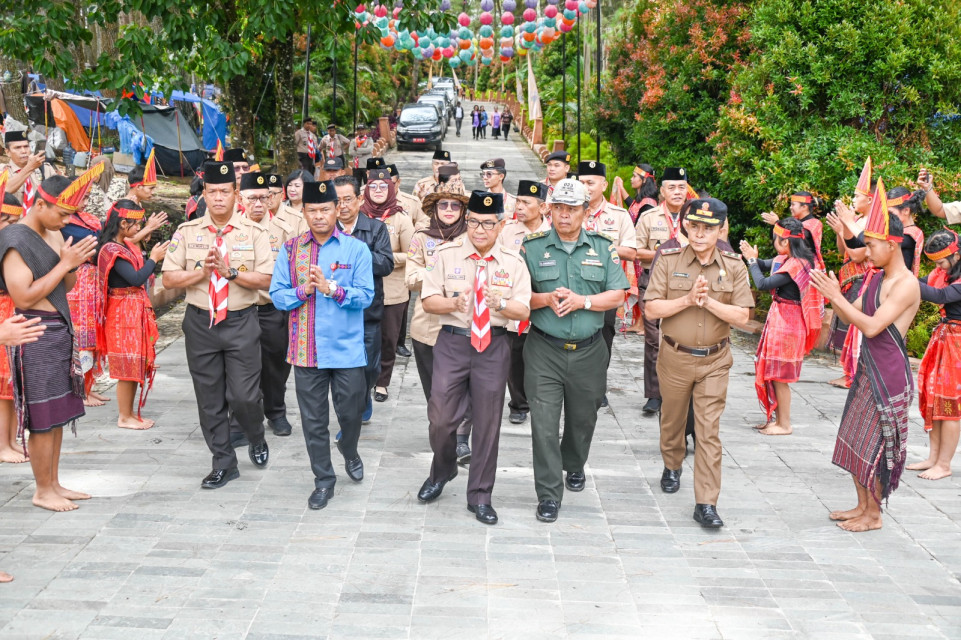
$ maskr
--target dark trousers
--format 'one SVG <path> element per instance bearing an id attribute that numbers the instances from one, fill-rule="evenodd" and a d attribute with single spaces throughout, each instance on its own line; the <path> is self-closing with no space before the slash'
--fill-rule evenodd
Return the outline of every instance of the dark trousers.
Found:
<path id="1" fill-rule="evenodd" d="M 455 121 L 456 135 L 460 135 L 463 118 L 455 118 Z"/>
<path id="2" fill-rule="evenodd" d="M 286 360 L 288 345 L 288 314 L 277 309 L 271 304 L 258 306 L 258 316 L 261 329 L 261 358 L 262 362 L 261 385 L 265 418 L 275 420 L 286 416 L 285 392 L 291 366 Z"/>
<path id="3" fill-rule="evenodd" d="M 397 347 L 404 346 L 406 342 L 408 330 L 408 321 L 410 304 L 410 300 L 408 297 L 408 302 L 405 306 L 402 319 L 400 323 L 400 331 L 397 340 Z"/>
<path id="4" fill-rule="evenodd" d="M 456 432 L 469 401 L 473 409 L 472 455 L 468 479 L 467 504 L 490 504 L 496 471 L 501 419 L 509 367 L 509 345 L 506 335 L 491 336 L 491 342 L 482 354 L 472 347 L 470 337 L 451 334 L 442 330 L 434 347 L 434 359 L 432 391 L 428 406 L 431 448 L 434 454 L 430 474 L 431 482 L 446 480 L 456 468 Z"/>
<path id="5" fill-rule="evenodd" d="M 336 483 L 336 475 L 332 467 L 330 447 L 328 390 L 329 390 L 342 434 L 340 445 L 346 459 L 356 458 L 361 426 L 361 417 L 365 408 L 364 381 L 364 367 L 340 369 L 320 369 L 294 366 L 296 392 L 307 450 L 315 480 L 315 488 L 332 488 Z"/>
<path id="6" fill-rule="evenodd" d="M 404 329 L 402 325 L 403 321 L 406 317 L 406 313 L 409 302 L 404 302 L 399 304 L 385 305 L 381 329 L 380 372 L 376 382 L 377 387 L 388 387 L 390 383 L 393 369 L 396 359 L 396 350 L 399 336 Z"/>
<path id="7" fill-rule="evenodd" d="M 502 124 L 502 129 L 505 141 L 506 139 L 507 141 L 510 128 L 510 124 Z"/>
<path id="8" fill-rule="evenodd" d="M 524 377 L 525 369 L 524 365 L 523 352 L 527 334 L 519 334 L 512 332 L 508 332 L 510 347 L 510 370 L 507 385 L 510 396 L 509 407 L 511 411 L 522 412 L 530 412 L 524 386 Z"/>
<path id="9" fill-rule="evenodd" d="M 645 334 L 644 361 L 644 385 L 645 397 L 651 399 L 657 399 L 661 398 L 656 366 L 660 341 L 660 320 L 651 320 L 644 312 L 644 297 L 650 278 L 650 270 L 645 268 L 638 278 L 639 304 L 643 317 L 643 322 Z"/>
<path id="10" fill-rule="evenodd" d="M 608 353 L 600 340 L 574 350 L 565 350 L 535 332 L 531 332 L 524 347 L 525 371 L 525 387 L 530 399 L 534 481 L 538 500 L 562 500 L 564 490 L 563 471 L 583 471 L 588 457 L 599 409 L 606 385 Z M 563 407 L 565 417 L 563 437 L 559 437 L 561 411 Z"/>
<path id="11" fill-rule="evenodd" d="M 215 471 L 237 467 L 237 458 L 230 444 L 228 412 L 232 413 L 252 444 L 264 441 L 263 412 L 260 400 L 261 356 L 260 340 L 261 329 L 255 307 L 228 313 L 227 319 L 210 328 L 209 312 L 188 304 L 182 323 L 188 366 L 192 379 L 198 406 L 200 425 L 208 447 L 212 454 L 212 467 Z"/>
<path id="12" fill-rule="evenodd" d="M 380 373 L 381 363 L 381 322 L 374 322 L 368 323 L 365 319 L 364 330 L 364 343 L 367 359 L 367 364 L 364 369 L 366 390 L 365 391 L 365 398 L 368 397 L 375 384 Z"/>
<path id="13" fill-rule="evenodd" d="M 314 161 L 309 154 L 305 153 L 298 153 L 297 155 L 302 169 L 309 172 L 312 177 L 315 172 L 315 165 Z"/>
<path id="14" fill-rule="evenodd" d="M 419 376 L 426 399 L 429 403 L 431 397 L 434 366 L 434 347 L 412 339 L 412 349 Z M 469 399 L 467 405 L 460 417 L 460 425 L 457 430 L 457 435 L 463 438 L 469 436 L 471 432 L 471 409 Z"/>

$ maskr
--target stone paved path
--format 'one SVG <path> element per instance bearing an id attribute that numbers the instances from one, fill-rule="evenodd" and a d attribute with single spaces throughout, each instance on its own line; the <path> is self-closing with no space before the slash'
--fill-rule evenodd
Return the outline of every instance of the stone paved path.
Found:
<path id="1" fill-rule="evenodd" d="M 52 638 L 127 639 L 458 638 L 961 638 L 961 479 L 926 482 L 909 473 L 890 503 L 882 531 L 849 535 L 827 520 L 828 510 L 853 505 L 851 479 L 829 462 L 845 393 L 823 383 L 838 374 L 828 361 L 811 360 L 795 388 L 795 434 L 785 438 L 763 438 L 749 427 L 762 419 L 753 390 L 751 344 L 739 338 L 722 432 L 724 484 L 719 507 L 727 528 L 711 533 L 694 524 L 690 459 L 677 495 L 661 494 L 657 420 L 642 417 L 642 339 L 620 334 L 610 372 L 610 408 L 601 411 L 583 493 L 566 495 L 557 524 L 536 522 L 528 425 L 503 424 L 495 502 L 502 521 L 496 527 L 481 526 L 465 508 L 465 474 L 449 484 L 440 500 L 426 507 L 415 500 L 430 463 L 425 406 L 414 363 L 400 358 L 388 402 L 379 405 L 359 444 L 367 477 L 355 485 L 342 473 L 329 508 L 316 513 L 305 506 L 313 486 L 292 387 L 288 390 L 292 437 L 271 436 L 271 466 L 259 472 L 240 450 L 240 479 L 217 491 L 199 490 L 210 461 L 200 430 L 181 338 L 159 354 L 161 370 L 146 411 L 159 425 L 146 433 L 116 429 L 113 407 L 93 409 L 80 425 L 78 437 L 65 436 L 62 476 L 65 484 L 96 495 L 72 513 L 54 514 L 33 508 L 31 471 L 24 465 L 0 465 L 0 568 L 15 574 L 15 582 L 0 586 L 0 639 Z M 479 166 L 488 153 L 465 140 L 447 144 L 462 166 Z M 430 153 L 396 157 L 408 188 L 430 161 Z M 916 461 L 928 452 L 919 420 L 911 423 L 909 457 Z M 534 168 L 525 147 L 499 143 L 496 155 Z"/>

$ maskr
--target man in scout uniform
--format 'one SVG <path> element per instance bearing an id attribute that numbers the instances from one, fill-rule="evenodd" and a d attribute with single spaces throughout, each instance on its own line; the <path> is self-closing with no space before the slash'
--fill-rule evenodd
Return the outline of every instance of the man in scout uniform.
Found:
<path id="1" fill-rule="evenodd" d="M 644 310 L 643 298 L 650 279 L 651 265 L 658 247 L 669 240 L 675 239 L 684 244 L 688 242 L 680 227 L 680 211 L 687 199 L 688 184 L 686 171 L 682 168 L 666 168 L 662 178 L 660 190 L 662 199 L 660 205 L 641 214 L 635 227 L 637 244 L 637 259 L 642 263 L 643 271 L 638 276 L 639 304 L 642 314 Z M 644 351 L 644 380 L 645 396 L 648 400 L 643 409 L 644 414 L 652 415 L 661 409 L 661 397 L 656 370 L 659 342 L 659 322 L 650 318 L 644 313 L 645 346 Z"/>
<path id="2" fill-rule="evenodd" d="M 435 191 L 439 183 L 439 176 L 438 172 L 439 168 L 451 162 L 450 152 L 446 150 L 436 150 L 433 156 L 432 163 L 432 175 L 421 179 L 416 183 L 412 192 L 414 196 L 422 200 L 426 195 Z"/>
<path id="3" fill-rule="evenodd" d="M 327 133 L 321 140 L 321 150 L 325 161 L 336 158 L 341 159 L 341 169 L 345 168 L 347 164 L 346 159 L 346 153 L 350 143 L 349 139 L 343 135 L 337 132 L 337 126 L 332 123 L 327 126 Z"/>
<path id="4" fill-rule="evenodd" d="M 269 192 L 268 211 L 271 218 L 278 217 L 291 228 L 291 232 L 290 236 L 299 235 L 307 231 L 307 225 L 304 216 L 298 211 L 284 204 L 284 195 L 283 180 L 281 176 L 277 174 L 264 174 L 267 180 Z"/>
<path id="5" fill-rule="evenodd" d="M 506 167 L 505 162 L 501 157 L 483 162 L 481 166 L 481 176 L 485 189 L 490 192 L 502 194 L 504 202 L 505 215 L 509 219 L 513 219 L 516 206 L 516 198 L 507 192 L 504 186 L 504 182 L 506 175 Z"/>
<path id="6" fill-rule="evenodd" d="M 318 143 L 318 139 L 316 134 L 317 128 L 312 118 L 308 117 L 304 120 L 301 128 L 296 131 L 294 135 L 294 141 L 297 155 L 302 169 L 314 176 L 315 171 L 315 162 L 317 158 Z"/>
<path id="7" fill-rule="evenodd" d="M 241 176 L 250 171 L 250 165 L 245 152 L 244 148 L 231 148 L 224 151 L 224 162 L 232 163 L 237 187 L 239 189 Z"/>
<path id="8" fill-rule="evenodd" d="M 263 411 L 260 401 L 261 352 L 260 345 L 261 329 L 256 311 L 260 293 L 269 286 L 274 261 L 267 229 L 238 213 L 235 208 L 236 182 L 232 162 L 206 162 L 204 166 L 206 213 L 201 217 L 182 224 L 172 237 L 162 269 L 164 286 L 169 289 L 185 288 L 187 306 L 183 322 L 187 360 L 197 398 L 201 428 L 212 456 L 212 472 L 203 479 L 202 488 L 219 488 L 239 476 L 236 456 L 229 440 L 228 410 L 233 414 L 249 440 L 249 457 L 256 466 L 264 468 L 268 461 L 268 447 L 264 436 Z"/>
<path id="9" fill-rule="evenodd" d="M 605 391 L 609 356 L 601 335 L 605 312 L 622 304 L 628 284 L 615 247 L 608 238 L 597 232 L 584 230 L 582 225 L 588 210 L 588 191 L 579 181 L 567 179 L 558 182 L 550 198 L 553 229 L 529 235 L 521 249 L 532 278 L 531 331 L 524 348 L 525 374 L 524 385 L 530 404 L 534 475 L 538 501 L 536 518 L 550 523 L 557 519 L 565 486 L 572 491 L 583 491 L 585 484 L 584 472 L 599 408 Z M 561 408 L 565 412 L 564 439 L 559 438 Z"/>
<path id="10" fill-rule="evenodd" d="M 607 201 L 604 196 L 608 183 L 606 176 L 606 166 L 602 163 L 593 160 L 579 163 L 578 170 L 578 178 L 587 188 L 589 199 L 588 212 L 583 222 L 585 230 L 598 232 L 610 238 L 614 244 L 620 259 L 628 263 L 636 257 L 637 238 L 630 216 L 627 210 Z M 617 307 L 607 310 L 603 331 L 604 340 L 611 354 L 615 334 Z M 607 406 L 606 394 L 601 405 Z"/>
<path id="11" fill-rule="evenodd" d="M 548 187 L 542 183 L 524 180 L 519 183 L 515 209 L 516 219 L 507 221 L 499 237 L 501 244 L 510 249 L 519 250 L 525 238 L 530 234 L 550 230 L 550 223 L 547 217 L 549 209 L 546 200 Z M 511 350 L 511 366 L 508 380 L 510 419 L 512 424 L 522 424 L 526 419 L 529 412 L 529 406 L 524 390 L 524 371 L 523 350 L 530 321 L 520 323 L 512 322 L 508 324 L 508 332 Z"/>
<path id="12" fill-rule="evenodd" d="M 287 418 L 285 401 L 286 385 L 290 372 L 290 365 L 286 361 L 288 342 L 287 315 L 275 307 L 266 291 L 258 291 L 257 311 L 261 332 L 261 353 L 262 369 L 260 386 L 263 396 L 263 406 L 268 425 L 277 436 L 290 436 L 291 426 Z M 269 216 L 268 203 L 271 197 L 269 189 L 269 177 L 264 174 L 250 172 L 241 177 L 241 197 L 247 218 L 266 227 L 272 255 L 275 259 L 284 242 L 295 235 L 292 227 L 280 216 Z"/>
<path id="13" fill-rule="evenodd" d="M 14 195 L 21 201 L 25 209 L 29 210 L 36 197 L 37 189 L 45 178 L 55 174 L 51 166 L 48 171 L 44 171 L 45 157 L 44 152 L 30 154 L 30 144 L 25 131 L 6 131 L 3 135 L 4 147 L 11 162 L 4 164 L 0 164 L 0 173 L 7 169 L 10 175 L 6 187 L 6 192 Z"/>
<path id="14" fill-rule="evenodd" d="M 473 412 L 472 455 L 468 479 L 467 508 L 483 524 L 495 524 L 499 518 L 491 504 L 491 495 L 495 478 L 501 419 L 509 367 L 509 347 L 505 326 L 509 320 L 527 320 L 530 312 L 531 283 L 527 269 L 520 255 L 496 242 L 504 224 L 505 216 L 501 194 L 474 190 L 468 203 L 467 234 L 439 248 L 435 266 L 425 274 L 421 294 L 424 311 L 440 316 L 441 330 L 435 345 L 432 390 L 428 404 L 431 448 L 434 454 L 430 474 L 418 493 L 419 501 L 429 502 L 439 497 L 445 484 L 457 475 L 456 431 L 464 410 L 465 396 L 469 396 Z"/>
<path id="15" fill-rule="evenodd" d="M 561 150 L 551 153 L 545 159 L 547 175 L 543 183 L 548 186 L 548 196 L 552 193 L 555 185 L 561 180 L 567 178 L 570 171 L 570 163 L 571 157 L 569 152 Z"/>
<path id="16" fill-rule="evenodd" d="M 721 446 L 718 426 L 726 403 L 729 372 L 733 362 L 730 347 L 730 325 L 745 323 L 754 304 L 746 269 L 739 254 L 717 250 L 719 231 L 727 216 L 727 206 L 717 199 L 693 199 L 684 220 L 689 244 L 682 248 L 663 250 L 656 261 L 645 296 L 647 313 L 654 319 L 661 319 L 661 340 L 657 368 L 662 396 L 660 445 L 664 466 L 661 481 L 662 490 L 667 493 L 678 492 L 685 453 L 685 429 L 690 401 L 693 397 L 696 440 L 694 471 L 695 506 L 694 519 L 706 528 L 718 528 L 724 525 L 716 510 L 721 481 Z"/>
<path id="17" fill-rule="evenodd" d="M 322 179 L 328 181 L 332 181 L 338 177 L 343 176 L 350 175 L 351 173 L 346 167 L 343 156 L 335 156 L 326 159 L 322 166 Z"/>

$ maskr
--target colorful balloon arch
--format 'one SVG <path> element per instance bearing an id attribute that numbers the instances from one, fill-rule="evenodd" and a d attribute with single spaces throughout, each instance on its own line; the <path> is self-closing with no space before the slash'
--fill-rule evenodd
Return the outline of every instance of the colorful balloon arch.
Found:
<path id="1" fill-rule="evenodd" d="M 391 10 L 381 2 L 357 5 L 355 12 L 355 25 L 358 30 L 370 24 L 380 31 L 380 43 L 383 48 L 409 52 L 418 60 L 446 61 L 452 67 L 492 64 L 498 52 L 501 62 L 507 62 L 517 55 L 522 56 L 541 50 L 564 33 L 572 31 L 578 17 L 596 6 L 598 0 L 562 0 L 548 0 L 541 15 L 537 11 L 538 0 L 524 0 L 525 8 L 517 18 L 517 0 L 503 0 L 499 17 L 494 17 L 494 0 L 480 0 L 480 12 L 473 16 L 464 11 L 457 16 L 458 28 L 445 33 L 438 33 L 433 29 L 411 31 L 403 27 L 403 0 L 397 0 Z M 451 10 L 451 0 L 441 0 L 439 10 L 445 12 Z M 515 28 L 515 22 L 519 20 L 520 24 Z"/>

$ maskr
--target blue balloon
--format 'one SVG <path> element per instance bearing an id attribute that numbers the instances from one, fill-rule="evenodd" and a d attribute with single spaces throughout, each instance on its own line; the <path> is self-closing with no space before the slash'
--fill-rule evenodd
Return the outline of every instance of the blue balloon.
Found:
<path id="1" fill-rule="evenodd" d="M 563 14 L 567 20 L 572 20 L 576 18 L 577 16 L 577 12 L 576 10 L 572 10 L 564 9 Z"/>
<path id="2" fill-rule="evenodd" d="M 490 37 L 493 33 L 493 27 L 489 25 L 482 25 L 479 30 L 479 35 L 482 37 Z"/>
<path id="3" fill-rule="evenodd" d="M 508 38 L 514 36 L 514 31 L 513 26 L 507 25 L 502 27 L 500 33 L 501 37 Z"/>
<path id="4" fill-rule="evenodd" d="M 481 63 L 486 66 L 489 66 L 492 62 L 492 58 L 486 57 L 482 57 L 481 59 Z"/>
<path id="5" fill-rule="evenodd" d="M 470 60 L 472 55 L 470 50 L 461 50 L 459 53 L 459 58 L 465 62 L 471 61 Z"/>

